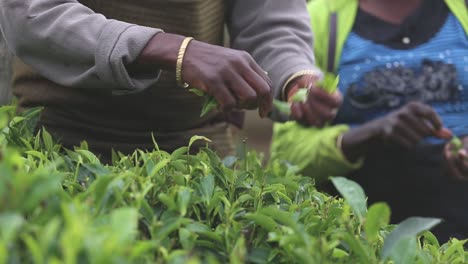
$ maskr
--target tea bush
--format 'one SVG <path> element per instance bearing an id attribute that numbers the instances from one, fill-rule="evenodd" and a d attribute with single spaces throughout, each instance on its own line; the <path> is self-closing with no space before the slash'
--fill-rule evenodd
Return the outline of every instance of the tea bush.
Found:
<path id="1" fill-rule="evenodd" d="M 240 156 L 221 159 L 207 147 L 197 152 L 190 149 L 193 141 L 209 139 L 195 136 L 187 146 L 171 153 L 156 149 L 151 152 L 136 151 L 131 157 L 114 152 L 112 165 L 104 165 L 87 147 L 86 143 L 73 150 L 65 150 L 55 143 L 46 129 L 34 135 L 31 128 L 39 110 L 30 111 L 23 116 L 14 116 L 15 107 L 2 107 L 0 111 L 0 124 L 2 128 L 0 139 L 0 263 L 235 263 L 467 263 L 468 256 L 464 249 L 465 241 L 453 240 L 442 246 L 428 230 L 438 223 L 437 219 L 411 218 L 396 227 L 389 225 L 390 209 L 383 203 L 373 205 L 368 209 L 363 191 L 357 184 L 344 178 L 333 178 L 333 182 L 347 201 L 317 191 L 312 179 L 298 174 L 296 167 L 277 159 L 264 167 L 257 154 L 241 151 Z"/>

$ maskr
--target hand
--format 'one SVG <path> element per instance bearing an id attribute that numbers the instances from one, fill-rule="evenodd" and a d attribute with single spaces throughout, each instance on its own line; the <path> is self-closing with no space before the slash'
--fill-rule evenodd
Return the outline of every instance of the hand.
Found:
<path id="1" fill-rule="evenodd" d="M 439 116 L 430 106 L 420 103 L 412 102 L 382 118 L 367 123 L 359 127 L 350 130 L 343 135 L 342 144 L 342 151 L 349 160 L 354 161 L 361 157 L 366 155 L 371 149 L 380 147 L 384 144 L 393 144 L 399 147 L 407 148 L 411 148 L 422 141 L 425 137 L 434 136 L 443 139 L 449 139 L 452 137 L 451 132 L 442 127 L 442 123 Z"/>
<path id="2" fill-rule="evenodd" d="M 310 90 L 307 101 L 304 103 L 293 103 L 291 107 L 291 118 L 305 126 L 310 126 L 323 127 L 328 122 L 334 119 L 342 102 L 342 95 L 338 92 L 331 94 L 320 88 L 315 86 L 318 77 L 313 75 L 306 75 L 301 77 L 300 77 L 293 81 L 288 89 L 288 100 L 301 88 L 310 88 Z"/>
<path id="3" fill-rule="evenodd" d="M 185 55 L 182 70 L 182 74 L 183 78 L 190 86 L 195 87 L 214 97 L 218 102 L 222 111 L 229 111 L 237 108 L 254 109 L 258 107 L 260 116 L 265 117 L 271 112 L 273 96 L 272 95 L 271 82 L 267 75 L 257 64 L 247 52 L 240 51 L 212 45 L 197 41 L 192 41 L 188 47 Z"/>
<path id="4" fill-rule="evenodd" d="M 406 148 L 410 148 L 421 142 L 425 137 L 434 136 L 444 139 L 450 139 L 451 135 L 444 135 L 443 131 L 442 122 L 439 116 L 430 106 L 416 102 L 411 102 L 400 109 L 391 113 L 385 117 L 373 122 L 372 126 L 374 130 L 374 134 L 385 143 L 393 143 Z"/>
<path id="5" fill-rule="evenodd" d="M 254 109 L 258 107 L 260 115 L 264 118 L 272 109 L 272 93 L 271 82 L 267 75 L 256 63 L 248 53 L 240 51 L 221 47 L 193 40 L 187 47 L 182 67 L 182 79 L 192 87 L 199 89 L 216 99 L 220 106 L 220 111 L 229 111 L 235 108 Z M 183 36 L 167 33 L 157 33 L 149 42 L 135 62 L 129 65 L 129 70 L 136 72 L 155 67 L 174 72 L 176 67 L 177 58 L 180 46 L 184 38 Z"/>
<path id="6" fill-rule="evenodd" d="M 445 146 L 444 151 L 444 156 L 446 160 L 446 166 L 450 176 L 456 180 L 463 181 L 468 181 L 468 137 L 462 138 L 462 144 L 463 144 L 461 149 L 457 149 L 457 147 L 452 142 L 448 142 Z"/>

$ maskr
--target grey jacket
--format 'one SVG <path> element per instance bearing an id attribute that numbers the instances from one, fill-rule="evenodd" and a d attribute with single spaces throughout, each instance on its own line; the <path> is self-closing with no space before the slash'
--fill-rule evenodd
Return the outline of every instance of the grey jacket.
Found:
<path id="1" fill-rule="evenodd" d="M 73 87 L 113 87 L 115 91 L 138 92 L 157 82 L 159 73 L 157 68 L 151 76 L 131 76 L 125 66 L 135 60 L 152 36 L 165 29 L 150 28 L 109 19 L 100 14 L 95 13 L 75 0 L 1 0 L 0 5 L 0 28 L 10 50 L 17 56 L 47 78 L 62 85 Z M 227 0 L 229 5 L 228 22 L 233 48 L 248 51 L 270 76 L 274 84 L 274 89 L 277 95 L 288 78 L 298 71 L 311 69 L 315 70 L 312 44 L 312 34 L 305 0 Z"/>

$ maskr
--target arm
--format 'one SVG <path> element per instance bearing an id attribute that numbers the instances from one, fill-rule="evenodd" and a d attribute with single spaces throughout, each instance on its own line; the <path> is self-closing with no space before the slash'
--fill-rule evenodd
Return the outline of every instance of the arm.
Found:
<path id="1" fill-rule="evenodd" d="M 322 75 L 320 70 L 315 65 L 313 50 L 313 38 L 310 23 L 310 17 L 304 0 L 271 0 L 267 1 L 261 0 L 233 0 L 229 15 L 229 22 L 232 44 L 233 48 L 244 50 L 250 53 L 259 64 L 269 75 L 273 84 L 274 98 L 286 100 L 287 88 L 299 88 L 310 87 Z M 330 119 L 330 112 L 334 118 L 333 111 L 339 104 L 339 97 L 333 96 L 327 101 L 332 101 L 331 105 L 317 106 L 316 100 L 309 100 L 309 104 L 303 105 L 300 110 L 298 105 L 293 110 L 292 118 L 296 120 L 302 120 L 305 125 L 319 125 Z M 274 113 L 273 118 L 282 121 L 286 121 L 288 117 Z M 307 72 L 307 76 L 299 76 L 295 79 L 291 79 L 296 73 Z"/>
<path id="2" fill-rule="evenodd" d="M 412 148 L 419 144 L 425 137 L 434 136 L 444 139 L 450 139 L 450 132 L 443 128 L 441 120 L 435 111 L 429 106 L 419 103 L 409 103 L 403 107 L 383 117 L 368 122 L 352 129 L 345 125 L 340 125 L 322 128 L 306 128 L 294 122 L 275 125 L 272 149 L 273 153 L 273 158 L 287 160 L 298 166 L 305 175 L 321 180 L 325 177 L 344 175 L 360 167 L 363 163 L 363 158 L 384 146 L 391 146 L 406 149 Z M 338 139 L 341 135 L 341 145 Z"/>
<path id="3" fill-rule="evenodd" d="M 114 20 L 106 19 L 103 15 L 97 14 L 75 0 L 1 0 L 0 5 L 0 26 L 7 40 L 7 44 L 14 53 L 26 63 L 32 66 L 47 78 L 65 86 L 92 87 L 112 87 L 115 94 L 141 91 L 157 81 L 161 69 L 174 71 L 180 46 L 185 37 L 173 34 L 161 33 L 160 29 L 149 28 Z M 228 111 L 235 107 L 254 108 L 259 104 L 261 116 L 271 111 L 271 90 L 268 77 L 246 52 L 236 51 L 193 40 L 188 47 L 183 61 L 182 76 L 185 82 L 215 97 L 221 105 L 221 110 Z"/>
<path id="4" fill-rule="evenodd" d="M 113 87 L 114 92 L 135 92 L 145 89 L 156 81 L 159 73 L 157 69 L 149 73 L 131 75 L 127 69 L 127 65 L 131 64 L 140 54 L 149 41 L 162 30 L 139 26 L 119 21 L 107 19 L 74 0 L 1 0 L 0 5 L 0 27 L 5 37 L 7 45 L 14 54 L 33 67 L 46 77 L 53 81 L 66 86 Z"/>

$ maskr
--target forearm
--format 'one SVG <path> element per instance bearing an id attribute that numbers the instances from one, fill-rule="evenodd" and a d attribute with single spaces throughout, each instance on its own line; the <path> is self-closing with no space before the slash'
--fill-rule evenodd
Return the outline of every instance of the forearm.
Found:
<path id="1" fill-rule="evenodd" d="M 342 134 L 341 148 L 344 155 L 350 162 L 355 162 L 362 158 L 366 156 L 371 149 L 377 144 L 375 135 L 374 130 L 371 124 L 368 124 L 352 129 Z"/>
<path id="2" fill-rule="evenodd" d="M 110 87 L 115 90 L 130 91 L 138 91 L 146 88 L 157 80 L 158 72 L 156 67 L 149 75 L 136 78 L 128 73 L 127 66 L 136 60 L 153 36 L 161 31 L 157 29 L 139 26 L 119 21 L 107 19 L 102 15 L 95 13 L 75 0 L 5 0 L 0 2 L 0 25 L 8 46 L 11 51 L 26 63 L 33 67 L 46 78 L 66 86 Z"/>
<path id="3" fill-rule="evenodd" d="M 172 72 L 176 72 L 176 67 L 178 54 L 180 46 L 184 39 L 183 36 L 161 32 L 153 36 L 151 39 L 141 52 L 134 62 L 127 67 L 130 73 L 139 73 L 147 71 L 155 68 Z"/>

